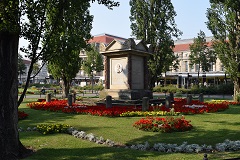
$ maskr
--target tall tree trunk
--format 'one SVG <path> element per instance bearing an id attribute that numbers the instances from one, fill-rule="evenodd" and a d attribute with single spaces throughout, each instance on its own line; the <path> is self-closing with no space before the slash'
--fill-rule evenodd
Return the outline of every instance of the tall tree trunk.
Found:
<path id="1" fill-rule="evenodd" d="M 8 32 L 0 32 L 0 112 L 1 110 L 0 119 L 0 159 L 7 160 L 12 160 L 27 156 L 29 152 L 23 146 L 19 140 L 18 127 L 18 107 L 17 103 L 18 93 L 18 73 L 17 69 L 18 59 L 18 43 L 19 39 L 18 34 L 12 34 Z"/>
<path id="2" fill-rule="evenodd" d="M 199 75 L 199 71 L 198 69 L 197 81 L 197 86 L 199 89 L 199 81 L 200 83 Z"/>
<path id="3" fill-rule="evenodd" d="M 167 78 L 166 75 L 167 75 L 165 71 L 164 85 L 165 88 L 167 83 L 166 82 Z"/>
<path id="4" fill-rule="evenodd" d="M 63 83 L 62 84 L 62 96 L 63 98 L 67 98 L 69 93 L 70 87 L 70 81 L 69 83 L 65 77 L 63 78 L 62 79 Z"/>
<path id="5" fill-rule="evenodd" d="M 234 81 L 234 101 L 237 101 L 238 100 L 238 96 L 240 96 L 240 78 L 237 79 L 236 81 Z M 240 97 L 239 97 L 240 98 Z"/>

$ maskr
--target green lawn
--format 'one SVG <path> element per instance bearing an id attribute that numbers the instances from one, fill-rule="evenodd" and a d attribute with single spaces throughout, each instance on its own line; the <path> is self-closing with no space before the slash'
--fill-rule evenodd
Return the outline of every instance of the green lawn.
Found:
<path id="1" fill-rule="evenodd" d="M 88 133 L 92 133 L 97 136 L 101 136 L 105 139 L 109 139 L 122 144 L 130 144 L 143 143 L 147 141 L 151 144 L 159 142 L 180 144 L 185 141 L 190 143 L 214 145 L 227 139 L 234 140 L 239 140 L 240 130 L 239 131 L 240 121 L 240 106 L 230 106 L 230 109 L 223 112 L 213 113 L 208 113 L 200 115 L 187 115 L 185 116 L 187 120 L 191 120 L 191 124 L 195 127 L 190 131 L 186 132 L 170 133 L 146 132 L 135 129 L 132 125 L 134 122 L 140 119 L 140 117 L 121 117 L 113 118 L 84 115 L 68 114 L 56 112 L 41 111 L 30 109 L 26 106 L 26 102 L 34 101 L 31 99 L 23 103 L 19 109 L 20 111 L 24 111 L 30 115 L 27 119 L 19 121 L 19 126 L 24 128 L 37 126 L 37 124 L 48 123 L 62 123 L 71 125 L 80 131 L 84 131 Z M 148 151 L 139 151 L 121 148 L 114 148 L 103 145 L 96 144 L 85 140 L 75 138 L 72 136 L 65 134 L 40 135 L 40 133 L 31 131 L 32 132 L 20 132 L 20 140 L 24 145 L 33 147 L 36 151 L 33 156 L 26 159 L 29 160 L 45 160 L 49 159 L 54 160 L 116 160 L 171 160 L 178 160 L 182 159 L 187 160 L 199 160 L 203 159 L 203 153 L 195 153 L 191 154 L 183 153 L 171 153 L 173 154 Z M 217 159 L 224 159 L 236 157 L 240 157 L 240 151 L 228 153 L 223 152 L 207 154 L 210 160 Z"/>

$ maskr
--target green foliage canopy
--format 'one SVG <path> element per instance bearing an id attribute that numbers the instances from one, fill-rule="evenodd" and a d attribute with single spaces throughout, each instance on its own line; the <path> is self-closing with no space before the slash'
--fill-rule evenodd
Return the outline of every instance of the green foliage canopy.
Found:
<path id="1" fill-rule="evenodd" d="M 236 100 L 236 94 L 240 93 L 240 7 L 239 9 L 240 4 L 240 0 L 210 0 L 211 6 L 207 11 L 207 16 L 208 20 L 207 25 L 211 31 L 215 39 L 213 46 L 216 53 L 224 66 L 226 71 L 234 82 L 234 96 Z"/>
<path id="2" fill-rule="evenodd" d="M 47 14 L 47 26 L 54 26 L 57 21 L 57 25 L 53 31 L 50 29 L 45 33 L 45 37 L 48 37 L 43 41 L 46 48 L 44 51 L 44 55 L 48 61 L 48 65 L 49 71 L 55 78 L 61 78 L 63 81 L 62 87 L 66 90 L 63 93 L 67 95 L 69 91 L 70 84 L 73 78 L 75 78 L 77 73 L 78 73 L 81 65 L 81 59 L 79 56 L 81 49 L 87 48 L 86 40 L 89 40 L 91 37 L 90 33 L 92 25 L 93 16 L 90 15 L 88 8 L 90 7 L 90 3 L 87 1 L 81 5 L 76 1 L 74 0 L 70 0 L 65 2 L 64 0 L 63 9 L 59 11 L 56 2 L 53 4 L 51 3 L 48 7 L 53 9 L 53 11 Z M 59 14 L 61 18 L 59 20 Z"/>
<path id="3" fill-rule="evenodd" d="M 18 72 L 20 75 L 25 74 L 25 71 L 26 67 L 23 61 L 23 59 L 22 55 L 18 54 Z"/>
<path id="4" fill-rule="evenodd" d="M 182 33 L 177 29 L 174 18 L 176 15 L 174 8 L 170 0 L 150 0 L 152 1 L 146 0 L 130 0 L 131 11 L 131 15 L 130 17 L 132 33 L 137 39 L 142 39 L 147 43 L 152 45 L 154 54 L 150 58 L 148 63 L 150 71 L 151 78 L 151 82 L 150 87 L 153 87 L 158 78 L 164 72 L 168 71 L 173 64 L 174 60 L 176 62 L 177 57 L 174 56 L 173 51 L 174 45 L 174 41 L 172 37 L 178 37 Z"/>
<path id="5" fill-rule="evenodd" d="M 94 71 L 99 72 L 101 72 L 104 68 L 102 55 L 99 53 L 94 45 L 95 44 L 93 44 L 90 50 L 86 52 L 87 57 L 86 58 L 83 62 L 83 69 L 88 75 L 92 75 L 92 74 Z"/>
<path id="6" fill-rule="evenodd" d="M 190 45 L 190 50 L 191 52 L 189 56 L 190 64 L 191 68 L 194 64 L 197 65 L 198 65 L 198 73 L 200 69 L 201 67 L 203 72 L 208 71 L 209 71 L 210 68 L 212 63 L 216 62 L 216 58 L 217 58 L 215 53 L 210 47 L 208 42 L 206 42 L 206 37 L 204 32 L 202 31 L 201 30 L 198 34 L 197 38 L 194 38 L 194 43 Z"/>

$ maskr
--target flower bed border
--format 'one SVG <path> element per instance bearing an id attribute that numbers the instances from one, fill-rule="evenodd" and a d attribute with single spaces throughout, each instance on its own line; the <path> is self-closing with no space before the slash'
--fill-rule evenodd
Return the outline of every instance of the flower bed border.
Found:
<path id="1" fill-rule="evenodd" d="M 240 149 L 240 140 L 234 141 L 227 139 L 224 142 L 215 144 L 215 146 L 203 144 L 204 145 L 192 144 L 188 144 L 187 142 L 183 142 L 183 143 L 179 145 L 175 144 L 160 143 L 156 143 L 151 146 L 147 141 L 143 144 L 135 144 L 127 145 L 116 142 L 113 141 L 109 139 L 104 139 L 101 135 L 100 137 L 96 136 L 92 133 L 87 134 L 87 133 L 83 131 L 79 131 L 73 127 L 69 127 L 67 130 L 67 134 L 71 135 L 77 138 L 85 140 L 99 144 L 106 145 L 110 147 L 114 147 L 121 148 L 138 150 L 145 151 L 155 151 L 165 153 L 210 153 L 214 152 L 239 151 Z M 26 131 L 37 131 L 36 127 L 35 126 L 32 130 L 29 126 Z M 25 130 L 20 127 L 18 132 L 22 132 Z"/>

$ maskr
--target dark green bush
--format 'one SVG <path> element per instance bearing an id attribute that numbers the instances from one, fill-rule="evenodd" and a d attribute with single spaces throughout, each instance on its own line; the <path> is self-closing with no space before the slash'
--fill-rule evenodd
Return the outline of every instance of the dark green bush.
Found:
<path id="1" fill-rule="evenodd" d="M 186 93 L 193 94 L 200 94 L 200 93 L 212 95 L 214 94 L 221 95 L 225 94 L 225 95 L 229 94 L 232 95 L 233 93 L 234 88 L 233 83 L 227 83 L 229 84 L 224 84 L 212 86 L 202 86 L 198 88 L 197 86 L 194 86 L 190 88 L 192 89 L 178 88 L 174 85 L 164 86 L 166 87 L 158 86 L 157 86 L 153 88 L 153 92 L 168 93 L 172 92 L 175 93 L 188 94 Z"/>

